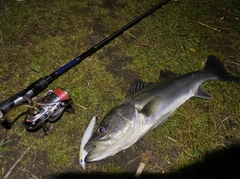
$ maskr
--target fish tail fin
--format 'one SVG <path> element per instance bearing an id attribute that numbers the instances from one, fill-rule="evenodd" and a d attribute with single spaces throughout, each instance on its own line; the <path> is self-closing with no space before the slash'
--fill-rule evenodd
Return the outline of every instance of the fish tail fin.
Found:
<path id="1" fill-rule="evenodd" d="M 210 55 L 207 60 L 206 65 L 204 69 L 204 70 L 208 71 L 212 71 L 214 73 L 218 76 L 220 80 L 225 81 L 229 81 L 237 83 L 240 83 L 240 78 L 239 78 L 235 76 L 234 76 L 228 72 L 226 70 L 224 66 L 216 56 L 212 55 Z"/>

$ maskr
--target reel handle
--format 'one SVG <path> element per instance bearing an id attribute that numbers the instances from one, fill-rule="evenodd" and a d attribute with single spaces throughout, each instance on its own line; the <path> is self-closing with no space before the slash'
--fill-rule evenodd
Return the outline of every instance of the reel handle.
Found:
<path id="1" fill-rule="evenodd" d="M 28 86 L 27 88 L 15 94 L 4 101 L 0 103 L 0 121 L 1 123 L 5 121 L 7 115 L 10 111 L 23 104 L 31 104 L 32 102 L 31 98 L 37 95 L 49 85 L 52 81 L 52 77 L 50 76 L 46 76 L 45 78 L 41 78 L 36 81 Z"/>
<path id="2" fill-rule="evenodd" d="M 29 99 L 26 96 L 26 91 L 24 90 L 12 96 L 1 103 L 0 104 L 0 122 L 4 122 L 8 113 L 12 110 L 21 105 L 26 103 L 27 104 L 29 103 Z M 27 96 L 29 96 L 28 94 Z M 31 92 L 30 93 L 31 95 Z"/>

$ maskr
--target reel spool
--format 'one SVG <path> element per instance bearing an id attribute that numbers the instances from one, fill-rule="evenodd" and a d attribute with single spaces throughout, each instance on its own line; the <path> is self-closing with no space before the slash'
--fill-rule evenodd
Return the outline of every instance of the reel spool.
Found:
<path id="1" fill-rule="evenodd" d="M 56 88 L 55 90 L 50 90 L 46 93 L 44 97 L 39 100 L 35 103 L 34 107 L 29 108 L 26 117 L 24 121 L 25 128 L 29 131 L 33 131 L 39 128 L 41 128 L 44 130 L 45 134 L 49 134 L 49 130 L 46 125 L 47 121 L 51 122 L 55 122 L 60 118 L 64 111 L 65 110 L 70 113 L 74 113 L 74 110 L 72 106 L 72 100 L 68 94 L 64 89 L 60 88 Z"/>

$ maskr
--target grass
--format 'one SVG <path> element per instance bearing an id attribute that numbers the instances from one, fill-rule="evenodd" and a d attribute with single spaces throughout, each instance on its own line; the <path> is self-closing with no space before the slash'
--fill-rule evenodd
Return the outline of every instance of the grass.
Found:
<path id="1" fill-rule="evenodd" d="M 178 74 L 185 73 L 203 68 L 208 55 L 213 54 L 219 57 L 224 64 L 231 69 L 234 74 L 239 76 L 238 69 L 231 64 L 238 61 L 240 56 L 239 47 L 239 14 L 233 1 L 224 0 L 212 2 L 206 0 L 198 1 L 185 0 L 180 2 L 171 3 L 148 17 L 102 49 L 69 71 L 51 84 L 48 89 L 55 88 L 59 86 L 67 89 L 75 104 L 76 111 L 74 115 L 65 113 L 57 123 L 52 124 L 53 128 L 49 136 L 26 132 L 22 123 L 24 116 L 19 119 L 10 130 L 1 129 L 1 141 L 15 135 L 19 140 L 15 145 L 0 144 L 0 151 L 4 156 L 16 153 L 11 160 L 0 158 L 5 165 L 1 167 L 2 177 L 26 147 L 27 148 L 32 144 L 30 156 L 23 159 L 23 165 L 27 166 L 35 152 L 45 153 L 47 162 L 52 173 L 61 173 L 72 168 L 78 171 L 78 152 L 82 136 L 87 125 L 93 115 L 98 115 L 100 119 L 114 106 L 124 98 L 129 84 L 126 79 L 118 73 L 114 74 L 106 69 L 107 65 L 111 64 L 111 54 L 106 55 L 106 51 L 113 47 L 115 56 L 120 57 L 116 61 L 130 58 L 134 61 L 127 61 L 121 70 L 129 70 L 145 81 L 158 81 L 159 71 L 166 69 Z M 89 35 L 99 33 L 103 36 L 107 36 L 120 28 L 156 3 L 156 1 L 144 1 L 140 3 L 125 0 L 110 2 L 100 0 L 92 2 L 84 1 L 55 1 L 47 2 L 42 0 L 35 2 L 25 1 L 21 2 L 2 0 L 0 4 L 0 19 L 0 51 L 1 61 L 0 78 L 2 82 L 0 88 L 0 99 L 3 100 L 21 90 L 40 77 L 48 75 L 81 53 L 87 50 L 86 43 Z M 239 113 L 240 104 L 237 98 L 239 91 L 239 85 L 214 81 L 206 83 L 205 87 L 215 98 L 210 101 L 199 99 L 191 99 L 181 107 L 172 118 L 163 125 L 147 135 L 144 140 L 148 145 L 158 149 L 163 154 L 158 156 L 163 162 L 162 170 L 169 171 L 169 161 L 172 171 L 202 160 L 206 153 L 225 148 L 239 141 Z M 102 172 L 122 172 L 122 167 L 109 160 L 109 162 L 105 167 L 94 163 L 92 168 Z M 151 163 L 148 166 L 149 172 L 153 171 L 162 172 Z M 44 169 L 45 162 L 41 160 L 39 164 Z M 38 95 L 42 97 L 46 91 Z"/>

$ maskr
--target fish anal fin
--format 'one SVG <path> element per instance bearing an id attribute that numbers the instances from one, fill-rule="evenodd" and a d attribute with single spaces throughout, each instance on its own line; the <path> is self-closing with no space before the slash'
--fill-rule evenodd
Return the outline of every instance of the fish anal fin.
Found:
<path id="1" fill-rule="evenodd" d="M 156 96 L 158 97 L 155 97 L 148 101 L 140 111 L 140 113 L 141 113 L 147 117 L 148 117 L 155 113 L 156 111 L 157 113 L 157 111 L 161 105 L 161 101 L 160 96 Z"/>
<path id="2" fill-rule="evenodd" d="M 198 90 L 197 90 L 196 94 L 193 95 L 196 97 L 197 97 L 205 99 L 212 99 L 213 98 L 212 95 L 207 92 L 206 91 L 203 87 L 204 86 L 199 86 Z"/>

